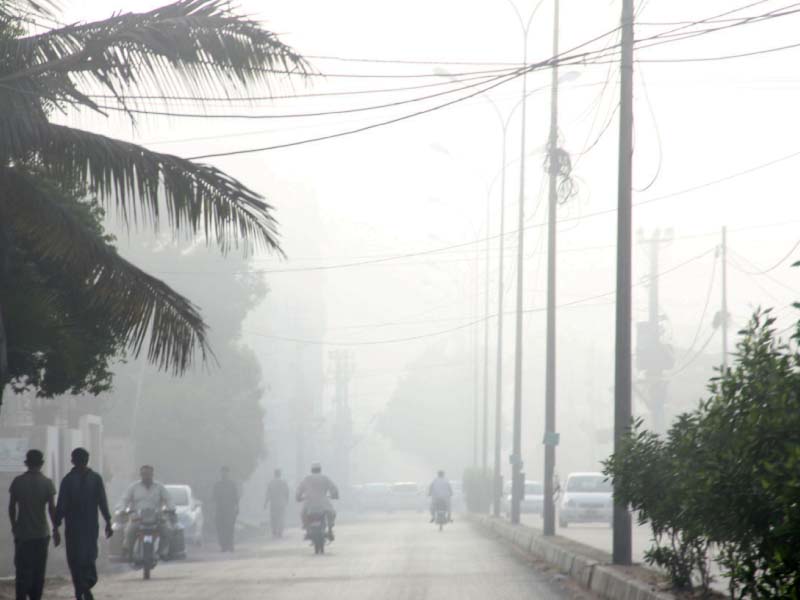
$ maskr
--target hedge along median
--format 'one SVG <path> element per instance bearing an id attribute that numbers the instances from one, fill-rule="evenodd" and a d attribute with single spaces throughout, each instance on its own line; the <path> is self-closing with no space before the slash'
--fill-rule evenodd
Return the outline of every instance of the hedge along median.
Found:
<path id="1" fill-rule="evenodd" d="M 505 541 L 517 547 L 527 554 L 548 563 L 562 573 L 603 598 L 618 600 L 674 600 L 674 595 L 658 590 L 659 585 L 665 585 L 664 578 L 657 573 L 639 566 L 627 567 L 611 566 L 611 556 L 599 550 L 558 536 L 544 537 L 538 530 L 522 525 L 513 525 L 503 520 L 491 517 L 471 515 L 471 520 L 480 527 L 492 532 Z"/>

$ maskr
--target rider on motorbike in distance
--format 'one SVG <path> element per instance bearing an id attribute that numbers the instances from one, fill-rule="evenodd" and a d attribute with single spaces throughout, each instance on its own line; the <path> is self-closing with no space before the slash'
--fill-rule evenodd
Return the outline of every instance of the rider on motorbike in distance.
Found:
<path id="1" fill-rule="evenodd" d="M 437 476 L 430 485 L 428 494 L 431 498 L 431 504 L 430 508 L 431 516 L 431 523 L 435 522 L 436 508 L 439 503 L 443 503 L 446 508 L 448 521 L 452 522 L 451 513 L 451 499 L 453 495 L 452 487 L 449 482 L 445 477 L 445 471 L 439 470 Z"/>
<path id="2" fill-rule="evenodd" d="M 313 463 L 311 467 L 311 474 L 305 477 L 298 487 L 296 493 L 296 501 L 304 503 L 301 513 L 303 528 L 307 529 L 309 515 L 325 514 L 328 527 L 327 537 L 330 541 L 334 541 L 333 527 L 335 522 L 336 514 L 330 499 L 338 499 L 339 493 L 338 489 L 331 479 L 322 474 L 321 464 Z"/>
<path id="3" fill-rule="evenodd" d="M 166 487 L 159 482 L 154 480 L 154 468 L 149 465 L 145 465 L 140 468 L 140 481 L 135 482 L 128 488 L 123 501 L 123 507 L 134 516 L 144 509 L 151 509 L 158 513 L 162 512 L 162 508 L 169 515 L 170 523 L 174 524 L 176 519 L 175 506 Z M 138 521 L 130 517 L 125 528 L 123 548 L 126 554 L 130 556 L 133 550 L 134 541 L 138 528 Z M 160 544 L 162 559 L 171 537 L 171 528 L 166 522 L 162 520 L 159 534 L 162 540 L 167 540 L 168 544 Z"/>

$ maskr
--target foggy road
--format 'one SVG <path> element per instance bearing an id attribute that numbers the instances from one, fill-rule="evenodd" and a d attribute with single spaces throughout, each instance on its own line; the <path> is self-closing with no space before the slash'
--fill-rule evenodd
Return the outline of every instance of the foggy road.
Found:
<path id="1" fill-rule="evenodd" d="M 189 599 L 219 598 L 249 600 L 268 598 L 283 600 L 316 598 L 357 600 L 361 599 L 446 600 L 589 598 L 588 594 L 561 587 L 570 584 L 524 560 L 512 549 L 484 535 L 465 522 L 456 522 L 440 534 L 427 520 L 424 514 L 409 513 L 344 524 L 337 527 L 337 540 L 325 556 L 315 558 L 310 547 L 300 541 L 298 530 L 288 531 L 288 538 L 280 542 L 260 541 L 243 545 L 231 559 L 210 552 L 191 562 L 158 565 L 150 582 L 141 581 L 141 572 L 126 571 L 118 575 L 103 577 L 95 596 L 110 599 L 162 598 Z M 59 589 L 56 598 L 70 598 L 70 588 Z"/>

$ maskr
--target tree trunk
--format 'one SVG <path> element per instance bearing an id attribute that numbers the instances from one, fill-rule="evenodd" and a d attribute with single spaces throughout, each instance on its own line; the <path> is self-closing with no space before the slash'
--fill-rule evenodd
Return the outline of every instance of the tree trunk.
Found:
<path id="1" fill-rule="evenodd" d="M 0 409 L 2 406 L 4 392 L 9 379 L 8 362 L 8 348 L 7 337 L 4 318 L 5 292 L 9 277 L 10 263 L 9 248 L 10 250 L 10 233 L 4 209 L 0 201 Z"/>
<path id="2" fill-rule="evenodd" d="M 3 397 L 8 378 L 7 344 L 7 342 L 3 314 L 3 307 L 1 299 L 0 302 L 0 408 L 2 407 Z M 0 300 L 2 297 L 2 289 L 0 289 Z"/>

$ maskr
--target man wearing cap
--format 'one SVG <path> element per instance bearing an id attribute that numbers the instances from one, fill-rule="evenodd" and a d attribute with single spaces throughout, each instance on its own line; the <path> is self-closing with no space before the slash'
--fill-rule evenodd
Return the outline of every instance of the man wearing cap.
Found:
<path id="1" fill-rule="evenodd" d="M 15 545 L 16 591 L 16 600 L 40 600 L 43 594 L 50 532 L 45 511 L 49 512 L 50 519 L 55 527 L 56 520 L 55 499 L 55 487 L 52 481 L 41 473 L 44 462 L 42 451 L 32 449 L 27 452 L 25 462 L 27 471 L 13 480 L 9 490 L 9 503 L 8 512 Z M 60 544 L 60 535 L 54 527 L 52 536 L 55 547 Z"/>
<path id="2" fill-rule="evenodd" d="M 338 499 L 339 494 L 338 489 L 331 479 L 321 473 L 321 464 L 313 463 L 311 467 L 311 473 L 299 485 L 296 494 L 296 500 L 304 503 L 301 514 L 304 530 L 307 526 L 308 515 L 325 513 L 328 526 L 328 538 L 330 542 L 334 540 L 333 528 L 335 521 L 336 513 L 329 498 Z"/>

